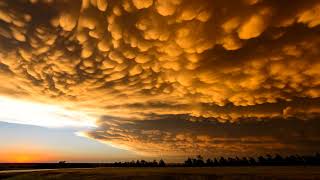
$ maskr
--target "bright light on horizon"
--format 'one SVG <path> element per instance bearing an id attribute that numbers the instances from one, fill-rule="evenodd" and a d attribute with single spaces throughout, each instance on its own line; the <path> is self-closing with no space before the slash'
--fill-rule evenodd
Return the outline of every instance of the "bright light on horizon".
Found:
<path id="1" fill-rule="evenodd" d="M 71 110 L 55 105 L 44 104 L 40 103 L 26 101 L 14 99 L 6 97 L 0 96 L 0 121 L 19 124 L 33 125 L 45 127 L 52 127 L 56 128 L 61 127 L 96 127 L 95 122 L 95 118 L 91 116 L 84 112 Z"/>

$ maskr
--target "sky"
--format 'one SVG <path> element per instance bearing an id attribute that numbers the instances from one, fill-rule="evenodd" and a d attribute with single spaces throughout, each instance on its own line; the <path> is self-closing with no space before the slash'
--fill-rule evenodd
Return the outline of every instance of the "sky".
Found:
<path id="1" fill-rule="evenodd" d="M 142 158 L 175 161 L 200 154 L 206 157 L 227 156 L 257 156 L 269 153 L 290 154 L 308 154 L 320 151 L 320 0 L 237 0 L 87 0 L 1 0 L 0 8 L 0 162 L 55 162 L 62 160 L 73 162 L 107 162 Z"/>
<path id="2" fill-rule="evenodd" d="M 133 159 L 137 158 L 134 153 L 112 147 L 83 137 L 77 136 L 74 134 L 79 130 L 72 128 L 47 128 L 36 126 L 0 122 L 0 128 L 1 134 L 0 138 L 1 146 L 0 152 L 1 156 L 1 162 L 17 162 L 21 163 L 26 162 L 54 162 L 66 160 L 66 159 L 71 162 L 110 162 L 132 158 Z"/>

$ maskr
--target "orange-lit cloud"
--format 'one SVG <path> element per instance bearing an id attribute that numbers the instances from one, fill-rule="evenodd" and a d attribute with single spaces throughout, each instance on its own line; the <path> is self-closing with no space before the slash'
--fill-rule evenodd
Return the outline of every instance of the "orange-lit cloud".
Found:
<path id="1" fill-rule="evenodd" d="M 0 2 L 0 86 L 0 95 L 51 104 L 55 104 L 90 114 L 94 117 L 112 116 L 123 120 L 144 120 L 163 115 L 187 115 L 191 117 L 215 118 L 220 122 L 232 121 L 236 122 L 243 118 L 251 118 L 255 120 L 263 118 L 297 118 L 305 120 L 319 116 L 320 78 L 320 50 L 319 24 L 320 3 L 316 1 L 291 1 L 243 0 L 239 1 L 175 0 L 123 0 L 119 1 L 101 0 L 76 0 L 72 1 L 58 0 L 22 0 L 12 1 L 6 0 Z M 97 126 L 105 123 L 101 121 Z"/>
<path id="2" fill-rule="evenodd" d="M 100 121 L 98 130 L 86 132 L 83 136 L 99 140 L 106 143 L 116 145 L 119 147 L 132 150 L 146 155 L 177 156 L 187 156 L 200 154 L 204 154 L 210 156 L 219 156 L 223 155 L 236 156 L 257 155 L 267 153 L 311 153 L 317 151 L 320 141 L 318 127 L 320 122 L 316 119 L 311 119 L 304 121 L 294 118 L 289 118 L 285 120 L 277 118 L 256 120 L 251 118 L 243 119 L 236 122 L 228 122 L 222 123 L 215 119 L 189 117 L 185 115 L 168 116 L 154 117 L 152 119 L 137 121 L 126 121 L 114 119 L 113 117 L 105 117 Z"/>

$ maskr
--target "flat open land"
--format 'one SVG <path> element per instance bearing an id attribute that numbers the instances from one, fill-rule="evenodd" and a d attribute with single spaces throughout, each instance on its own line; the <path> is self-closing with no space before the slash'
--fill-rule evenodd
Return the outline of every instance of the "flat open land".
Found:
<path id="1" fill-rule="evenodd" d="M 320 179 L 320 167 L 224 167 L 202 168 L 194 168 L 168 167 L 166 168 L 104 168 L 82 169 L 70 169 L 48 170 L 29 172 L 13 172 L 15 171 L 0 172 L 0 179 L 15 180 L 54 180 L 58 179 L 69 180 L 87 179 L 100 180 L 130 180 L 143 179 L 158 180 L 162 179 L 169 180 L 189 180 L 193 179 L 197 180 L 234 179 L 275 179 Z"/>

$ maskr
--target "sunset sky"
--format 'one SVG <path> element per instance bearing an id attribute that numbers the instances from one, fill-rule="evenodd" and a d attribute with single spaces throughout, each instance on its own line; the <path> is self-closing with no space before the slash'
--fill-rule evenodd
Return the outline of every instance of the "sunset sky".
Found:
<path id="1" fill-rule="evenodd" d="M 206 157 L 227 156 L 257 156 L 269 153 L 290 154 L 310 154 L 320 150 L 320 0 L 92 0 L 0 0 L 0 162 L 56 162 L 62 160 L 73 162 L 106 162 L 137 159 L 164 159 L 168 161 L 178 161 L 190 156 L 201 154 Z"/>

